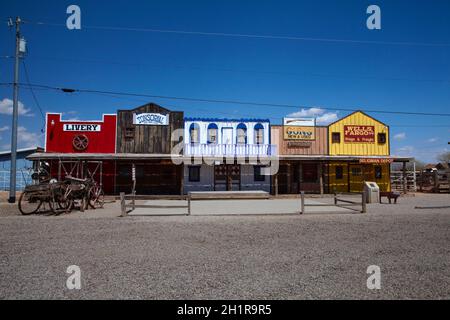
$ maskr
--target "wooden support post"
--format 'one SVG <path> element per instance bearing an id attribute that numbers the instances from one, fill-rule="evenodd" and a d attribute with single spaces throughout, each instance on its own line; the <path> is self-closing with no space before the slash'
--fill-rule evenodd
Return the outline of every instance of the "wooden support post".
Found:
<path id="1" fill-rule="evenodd" d="M 188 197 L 188 211 L 187 215 L 190 216 L 191 214 L 191 195 L 189 192 Z"/>
<path id="2" fill-rule="evenodd" d="M 407 192 L 407 176 L 406 163 L 404 160 L 403 165 L 403 171 L 402 169 L 403 173 L 403 193 L 406 194 Z"/>
<path id="3" fill-rule="evenodd" d="M 277 196 L 278 196 L 279 191 L 278 188 L 278 174 L 277 172 L 274 176 L 274 195 Z"/>
<path id="4" fill-rule="evenodd" d="M 136 205 L 135 204 L 136 192 L 137 191 L 133 190 L 132 195 L 132 210 L 135 210 Z"/>
<path id="5" fill-rule="evenodd" d="M 298 164 L 298 190 L 301 191 L 302 189 L 302 165 L 300 161 Z"/>
<path id="6" fill-rule="evenodd" d="M 323 167 L 322 163 L 319 163 L 318 166 L 319 183 L 320 187 L 320 194 L 323 195 L 324 193 L 324 188 L 323 171 Z"/>
<path id="7" fill-rule="evenodd" d="M 300 214 L 303 214 L 305 211 L 305 192 L 303 191 L 302 190 L 300 194 L 301 196 L 301 205 Z"/>
<path id="8" fill-rule="evenodd" d="M 334 204 L 337 205 L 338 201 L 337 197 L 337 193 L 335 191 L 334 196 Z"/>
<path id="9" fill-rule="evenodd" d="M 121 209 L 121 216 L 123 217 L 127 216 L 125 200 L 125 193 L 123 192 L 120 193 Z"/>
<path id="10" fill-rule="evenodd" d="M 361 213 L 366 213 L 367 211 L 367 194 L 364 190 L 364 192 L 362 192 L 362 209 Z"/>
<path id="11" fill-rule="evenodd" d="M 434 191 L 435 193 L 439 193 L 439 180 L 438 171 L 434 171 L 433 173 L 434 183 Z"/>
<path id="12" fill-rule="evenodd" d="M 287 194 L 291 194 L 292 186 L 292 179 L 291 170 L 291 164 L 289 161 L 287 164 Z"/>

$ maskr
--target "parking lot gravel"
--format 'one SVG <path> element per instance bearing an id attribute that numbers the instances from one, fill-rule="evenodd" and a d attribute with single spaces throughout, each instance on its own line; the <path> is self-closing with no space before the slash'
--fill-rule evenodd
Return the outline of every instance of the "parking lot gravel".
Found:
<path id="1" fill-rule="evenodd" d="M 450 209 L 415 209 L 415 206 L 450 206 L 450 195 L 418 195 L 414 197 L 402 197 L 397 205 L 379 204 L 369 206 L 368 214 L 338 213 L 320 213 L 300 215 L 228 216 L 119 217 L 118 203 L 108 203 L 105 209 L 58 216 L 19 216 L 15 206 L 0 203 L 0 299 L 450 299 Z M 67 268 L 70 264 L 80 266 L 82 288 L 78 290 L 67 290 Z M 366 285 L 369 265 L 378 265 L 381 270 L 381 290 L 369 290 Z"/>

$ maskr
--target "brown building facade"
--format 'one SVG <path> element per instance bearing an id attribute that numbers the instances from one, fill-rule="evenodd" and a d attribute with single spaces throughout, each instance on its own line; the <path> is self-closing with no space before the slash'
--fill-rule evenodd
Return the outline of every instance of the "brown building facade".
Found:
<path id="1" fill-rule="evenodd" d="M 327 154 L 328 150 L 328 127 L 316 126 L 309 128 L 311 135 L 303 139 L 296 137 L 292 139 L 288 136 L 287 127 L 279 125 L 271 127 L 271 143 L 278 146 L 278 153 L 280 161 L 279 173 L 273 177 L 273 187 L 272 189 L 274 194 L 295 194 L 301 191 L 312 193 L 324 193 L 326 188 L 325 162 L 315 160 L 314 156 L 323 156 Z"/>

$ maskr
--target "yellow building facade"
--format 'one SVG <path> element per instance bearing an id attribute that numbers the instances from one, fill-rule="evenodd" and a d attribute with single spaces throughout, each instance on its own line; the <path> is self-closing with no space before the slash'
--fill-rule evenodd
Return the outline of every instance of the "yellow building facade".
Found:
<path id="1" fill-rule="evenodd" d="M 364 181 L 372 181 L 377 183 L 380 187 L 381 191 L 390 191 L 390 163 L 393 161 L 389 158 L 390 153 L 389 126 L 375 119 L 360 111 L 357 111 L 329 125 L 328 130 L 328 143 L 329 155 L 334 159 L 328 163 L 327 170 L 329 192 L 361 192 L 363 189 Z M 359 159 L 350 161 L 339 161 L 340 156 L 355 156 Z"/>

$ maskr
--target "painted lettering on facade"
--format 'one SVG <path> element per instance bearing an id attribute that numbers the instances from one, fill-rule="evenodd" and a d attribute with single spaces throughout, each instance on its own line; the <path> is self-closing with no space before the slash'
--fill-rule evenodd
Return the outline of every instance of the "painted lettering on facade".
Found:
<path id="1" fill-rule="evenodd" d="M 368 143 L 374 143 L 375 141 L 375 127 L 373 126 L 365 126 L 349 125 L 345 125 L 344 128 L 344 142 L 348 142 L 351 143 L 355 142 Z"/>
<path id="2" fill-rule="evenodd" d="M 285 126 L 284 129 L 284 139 L 287 140 L 306 140 L 310 141 L 315 140 L 315 128 L 313 127 L 288 126 Z"/>
<path id="3" fill-rule="evenodd" d="M 100 132 L 101 130 L 101 125 L 97 124 L 64 124 L 63 129 L 63 131 L 82 132 Z"/>
<path id="4" fill-rule="evenodd" d="M 159 125 L 164 126 L 169 124 L 169 115 L 165 115 L 157 113 L 143 113 L 139 114 L 133 114 L 133 124 L 138 125 Z"/>
<path id="5" fill-rule="evenodd" d="M 393 159 L 391 158 L 363 158 L 358 161 L 362 164 L 389 164 L 393 162 Z"/>

